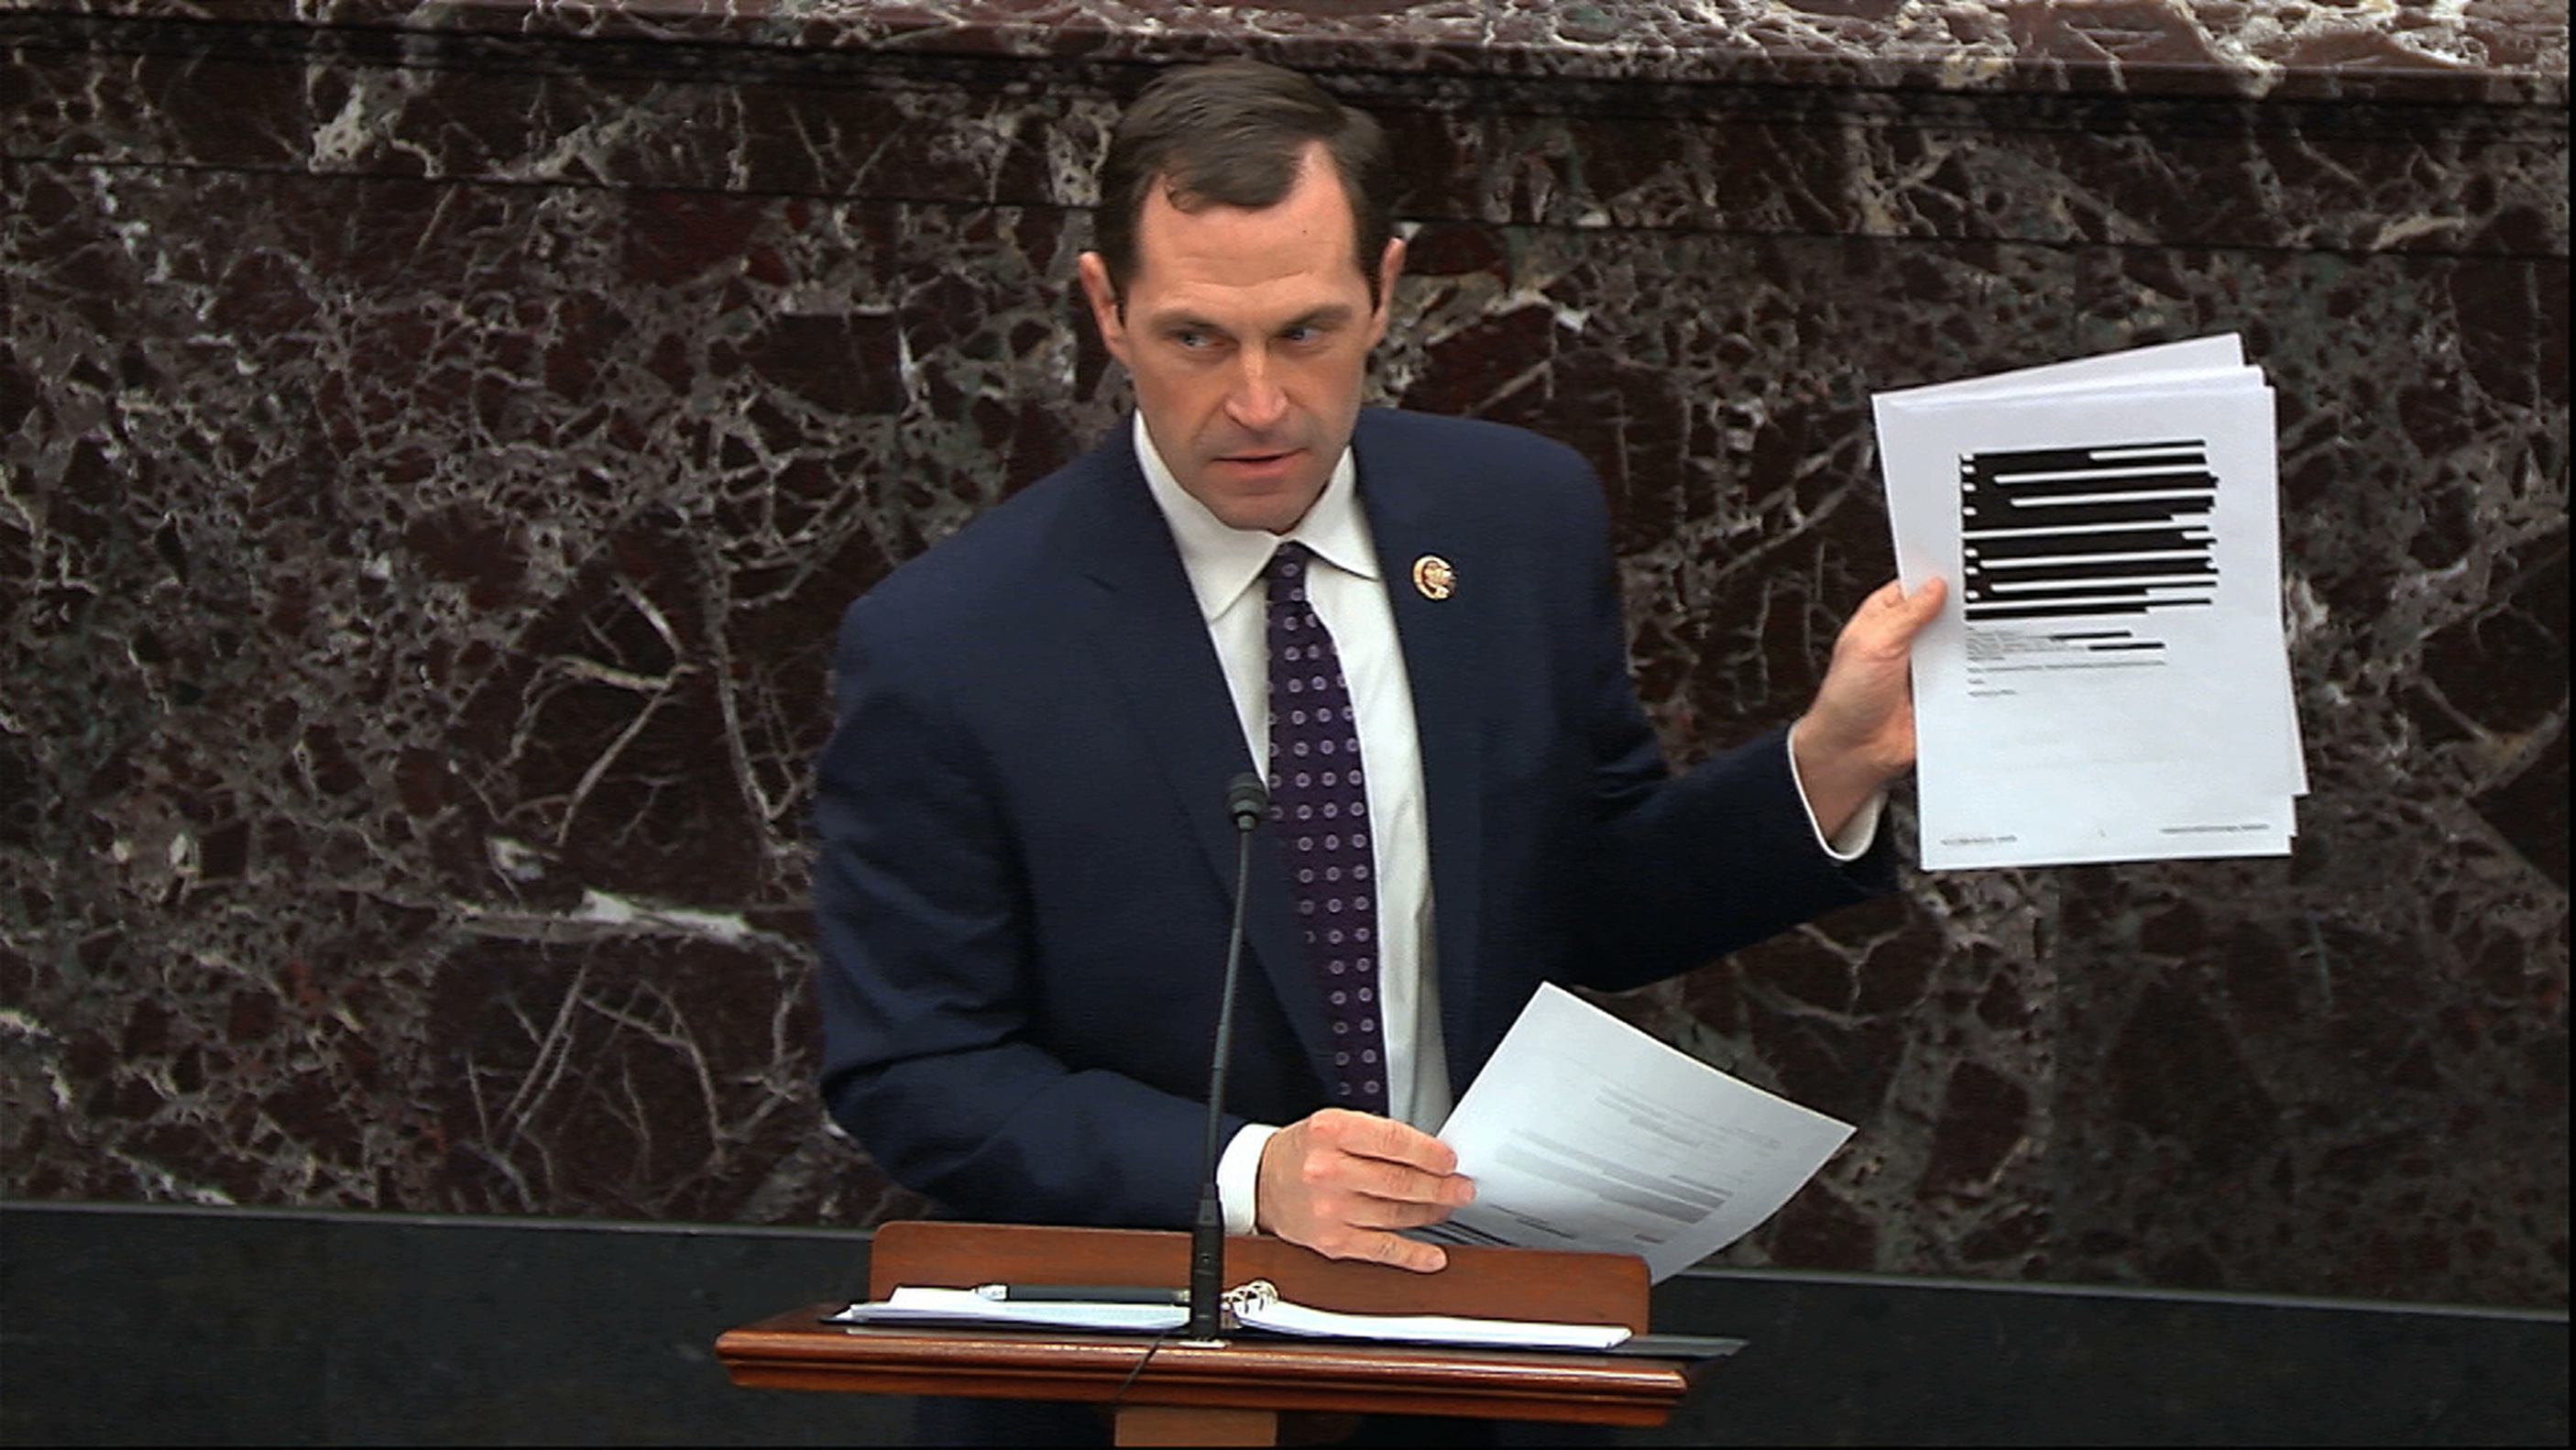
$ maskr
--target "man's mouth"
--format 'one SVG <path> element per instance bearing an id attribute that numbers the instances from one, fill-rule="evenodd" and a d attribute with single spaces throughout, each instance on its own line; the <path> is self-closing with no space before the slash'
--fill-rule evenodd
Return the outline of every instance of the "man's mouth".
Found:
<path id="1" fill-rule="evenodd" d="M 1268 452 L 1242 452 L 1220 455 L 1217 461 L 1222 464 L 1244 468 L 1257 469 L 1275 466 L 1295 456 L 1298 450 L 1292 449 Z"/>

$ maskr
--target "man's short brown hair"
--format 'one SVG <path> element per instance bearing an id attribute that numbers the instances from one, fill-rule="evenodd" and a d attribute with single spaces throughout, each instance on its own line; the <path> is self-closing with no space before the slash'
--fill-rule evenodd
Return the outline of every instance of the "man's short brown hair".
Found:
<path id="1" fill-rule="evenodd" d="M 1342 104 L 1305 75 L 1245 58 L 1169 70 L 1151 84 L 1119 120 L 1102 166 L 1094 238 L 1119 303 L 1139 266 L 1137 233 L 1150 188 L 1159 184 L 1174 208 L 1193 212 L 1212 204 L 1256 209 L 1277 205 L 1292 191 L 1306 147 L 1320 141 L 1333 161 L 1354 216 L 1354 259 L 1368 286 L 1372 305 L 1378 304 L 1378 263 L 1392 234 L 1393 177 L 1383 133 L 1372 117 Z"/>

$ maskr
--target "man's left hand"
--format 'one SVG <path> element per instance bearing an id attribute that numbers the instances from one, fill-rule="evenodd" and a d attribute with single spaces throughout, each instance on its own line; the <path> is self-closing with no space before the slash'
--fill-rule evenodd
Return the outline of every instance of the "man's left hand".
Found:
<path id="1" fill-rule="evenodd" d="M 1939 612 L 1947 595 L 1944 582 L 1935 576 L 1909 596 L 1899 581 L 1891 581 L 1866 599 L 1840 630 L 1826 676 L 1813 703 L 1792 729 L 1791 741 L 1799 776 L 1818 827 L 1828 839 L 1839 833 L 1871 795 L 1913 766 L 1916 751 L 1910 681 L 1910 648 L 1915 637 Z"/>

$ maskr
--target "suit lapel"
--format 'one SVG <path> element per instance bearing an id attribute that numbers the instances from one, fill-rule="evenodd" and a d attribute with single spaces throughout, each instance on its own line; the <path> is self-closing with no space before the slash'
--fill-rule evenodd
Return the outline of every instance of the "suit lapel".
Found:
<path id="1" fill-rule="evenodd" d="M 1086 507 L 1074 511 L 1066 526 L 1080 533 L 1068 555 L 1093 586 L 1093 642 L 1107 674 L 1120 691 L 1157 770 L 1191 829 L 1222 898 L 1231 901 L 1236 849 L 1233 829 L 1223 810 L 1225 786 L 1234 776 L 1253 769 L 1227 684 L 1169 530 L 1152 500 L 1124 428 L 1096 456 L 1103 469 Z M 1325 1061 L 1325 1023 L 1273 835 L 1266 825 L 1257 834 L 1247 917 L 1248 945 L 1288 1016 L 1312 1065 Z"/>
<path id="2" fill-rule="evenodd" d="M 1423 772 L 1444 1040 L 1455 1045 L 1468 1041 L 1464 1015 L 1474 1002 L 1469 974 L 1479 948 L 1483 786 L 1482 699 L 1491 676 L 1480 653 L 1479 589 L 1492 589 L 1497 581 L 1480 573 L 1474 540 L 1454 510 L 1444 519 L 1436 507 L 1436 483 L 1452 465 L 1434 453 L 1408 446 L 1395 430 L 1373 426 L 1378 415 L 1364 412 L 1356 435 L 1360 486 L 1409 677 Z M 1448 598 L 1434 599 L 1415 581 L 1416 562 L 1430 555 L 1455 567 L 1458 583 Z"/>

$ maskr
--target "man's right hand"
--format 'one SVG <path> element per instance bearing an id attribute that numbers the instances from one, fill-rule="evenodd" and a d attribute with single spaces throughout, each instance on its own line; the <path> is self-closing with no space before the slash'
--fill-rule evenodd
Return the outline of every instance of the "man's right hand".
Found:
<path id="1" fill-rule="evenodd" d="M 1326 1109 L 1275 1133 L 1263 1147 L 1259 1163 L 1255 1208 L 1256 1227 L 1330 1257 L 1363 1259 L 1425 1273 L 1445 1267 L 1446 1253 L 1438 1246 L 1403 1238 L 1393 1231 L 1438 1222 L 1474 1197 L 1472 1181 L 1456 1173 L 1455 1152 L 1436 1138 L 1395 1120 L 1341 1109 Z"/>

